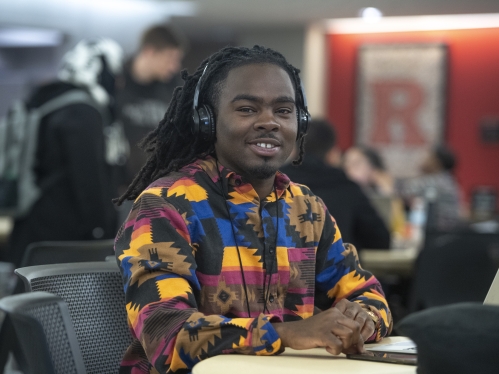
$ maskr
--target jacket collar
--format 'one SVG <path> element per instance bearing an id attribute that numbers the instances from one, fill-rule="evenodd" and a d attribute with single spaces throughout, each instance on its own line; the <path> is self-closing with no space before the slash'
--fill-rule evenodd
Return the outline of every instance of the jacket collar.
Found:
<path id="1" fill-rule="evenodd" d="M 194 162 L 195 165 L 205 171 L 214 183 L 220 183 L 220 177 L 226 183 L 236 189 L 247 190 L 250 185 L 242 176 L 218 163 L 214 157 L 211 156 L 207 156 L 203 159 L 199 159 Z M 278 198 L 280 198 L 289 186 L 290 182 L 289 178 L 284 174 L 277 170 L 274 183 Z"/>

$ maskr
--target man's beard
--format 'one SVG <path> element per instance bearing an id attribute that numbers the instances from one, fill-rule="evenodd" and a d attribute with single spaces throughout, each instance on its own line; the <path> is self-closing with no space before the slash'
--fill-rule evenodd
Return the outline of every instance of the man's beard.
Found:
<path id="1" fill-rule="evenodd" d="M 278 169 L 275 166 L 269 165 L 266 161 L 263 165 L 257 166 L 249 169 L 247 174 L 254 178 L 261 179 L 267 179 L 275 175 Z"/>

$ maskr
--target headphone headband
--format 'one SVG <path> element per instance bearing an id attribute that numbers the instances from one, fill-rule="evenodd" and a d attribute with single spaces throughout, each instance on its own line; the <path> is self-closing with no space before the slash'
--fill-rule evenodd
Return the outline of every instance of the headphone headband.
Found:
<path id="1" fill-rule="evenodd" d="M 193 110 L 197 110 L 198 109 L 198 105 L 200 90 L 202 80 L 206 72 L 208 65 L 207 63 L 206 65 L 201 76 L 196 85 L 194 97 L 193 102 Z"/>

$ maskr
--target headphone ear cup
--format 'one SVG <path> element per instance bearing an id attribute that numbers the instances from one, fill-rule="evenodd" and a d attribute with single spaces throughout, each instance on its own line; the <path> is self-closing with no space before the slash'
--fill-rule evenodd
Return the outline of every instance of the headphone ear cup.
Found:
<path id="1" fill-rule="evenodd" d="M 199 113 L 197 109 L 193 109 L 192 117 L 193 123 L 192 121 L 191 132 L 196 138 L 200 132 L 200 118 Z"/>
<path id="2" fill-rule="evenodd" d="M 297 140 L 301 139 L 304 135 L 305 136 L 308 130 L 308 126 L 310 121 L 310 114 L 306 111 L 300 108 L 298 108 L 298 125 Z"/>
<path id="3" fill-rule="evenodd" d="M 216 133 L 215 124 L 215 120 L 212 108 L 207 105 L 202 105 L 197 111 L 198 116 L 199 120 L 199 127 L 198 125 L 199 130 L 198 134 L 200 135 L 204 141 L 211 142 L 215 141 Z"/>

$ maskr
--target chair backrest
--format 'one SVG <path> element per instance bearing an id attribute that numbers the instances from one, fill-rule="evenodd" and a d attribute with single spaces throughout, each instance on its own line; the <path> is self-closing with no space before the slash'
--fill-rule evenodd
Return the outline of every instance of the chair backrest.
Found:
<path id="1" fill-rule="evenodd" d="M 21 267 L 60 263 L 81 262 L 100 261 L 104 261 L 107 256 L 114 255 L 114 239 L 107 240 L 71 241 L 47 241 L 31 243 L 27 248 L 21 263 Z"/>
<path id="2" fill-rule="evenodd" d="M 460 233 L 451 233 L 435 238 L 432 244 L 422 250 L 416 262 L 412 293 L 409 308 L 411 312 L 432 307 L 461 302 L 483 302 L 498 269 L 496 249 L 499 244 L 499 234 L 484 234 L 464 232 Z"/>
<path id="3" fill-rule="evenodd" d="M 484 301 L 484 304 L 489 305 L 499 305 L 499 269 L 494 279 L 490 288 Z"/>
<path id="4" fill-rule="evenodd" d="M 5 297 L 0 300 L 0 309 L 6 313 L 6 319 L 4 323 L 9 323 L 13 326 L 20 350 L 16 352 L 23 357 L 16 357 L 19 365 L 24 374 L 85 374 L 86 372 L 82 356 L 71 321 L 66 303 L 59 297 L 46 292 L 35 292 Z"/>
<path id="5" fill-rule="evenodd" d="M 24 281 L 27 291 L 46 291 L 59 296 L 67 303 L 69 311 L 80 347 L 87 372 L 104 374 L 118 372 L 119 367 L 125 351 L 132 341 L 132 337 L 128 329 L 122 278 L 116 262 L 99 262 L 77 263 L 44 265 L 22 268 L 15 271 Z"/>

